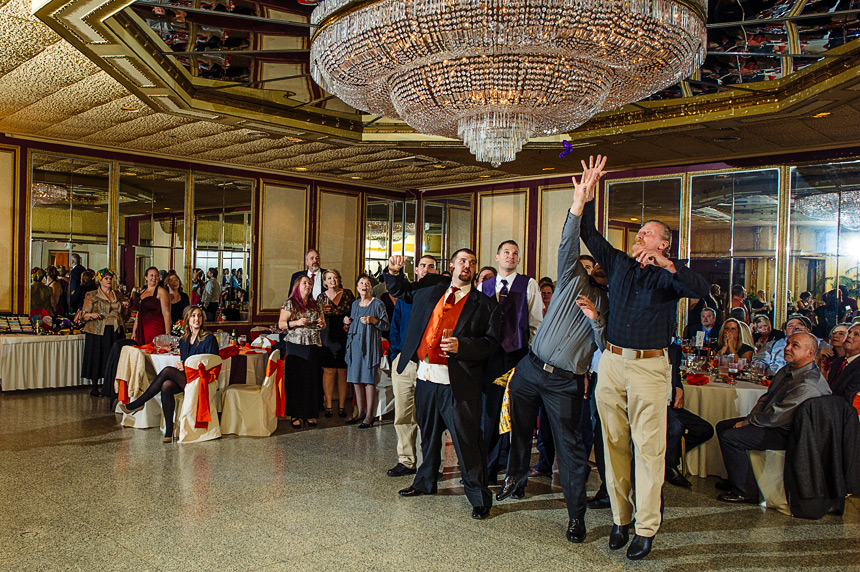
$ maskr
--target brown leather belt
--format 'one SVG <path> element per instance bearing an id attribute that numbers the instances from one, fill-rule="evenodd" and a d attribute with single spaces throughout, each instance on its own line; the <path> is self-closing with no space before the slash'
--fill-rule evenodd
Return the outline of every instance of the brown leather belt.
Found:
<path id="1" fill-rule="evenodd" d="M 639 359 L 659 357 L 665 354 L 666 350 L 662 349 L 650 350 L 638 350 L 623 348 L 619 347 L 607 342 L 606 350 L 616 355 L 620 355 L 626 359 Z"/>

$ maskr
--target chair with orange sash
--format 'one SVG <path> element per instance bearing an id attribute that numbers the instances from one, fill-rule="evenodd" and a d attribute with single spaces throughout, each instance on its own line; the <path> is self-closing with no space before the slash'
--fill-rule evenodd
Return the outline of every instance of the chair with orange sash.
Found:
<path id="1" fill-rule="evenodd" d="M 216 404 L 216 391 L 217 379 L 220 372 L 222 361 L 218 355 L 200 354 L 185 359 L 184 368 L 187 381 L 182 400 L 177 399 L 176 409 L 178 412 L 176 426 L 178 430 L 180 443 L 197 442 L 220 438 L 221 431 Z"/>
<path id="2" fill-rule="evenodd" d="M 223 393 L 223 410 L 221 420 L 221 429 L 223 433 L 235 434 L 245 436 L 270 436 L 277 428 L 278 416 L 283 416 L 285 406 L 283 380 L 283 362 L 280 358 L 280 350 L 275 350 L 268 358 L 265 381 L 262 386 L 254 384 L 230 384 Z"/>

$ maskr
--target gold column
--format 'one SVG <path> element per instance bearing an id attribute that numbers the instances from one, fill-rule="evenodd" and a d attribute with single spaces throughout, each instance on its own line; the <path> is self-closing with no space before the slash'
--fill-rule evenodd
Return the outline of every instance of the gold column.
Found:
<path id="1" fill-rule="evenodd" d="M 691 191 L 690 178 L 689 174 L 685 174 L 681 179 L 680 199 L 679 236 L 679 259 L 688 259 L 688 266 L 691 249 Z M 688 310 L 688 300 L 685 298 L 679 301 L 677 316 L 677 336 L 682 337 L 687 322 Z"/>
<path id="2" fill-rule="evenodd" d="M 108 217 L 108 256 L 109 266 L 117 271 L 120 267 L 119 252 L 120 254 L 119 241 L 119 204 L 120 172 L 119 161 L 113 160 L 110 165 L 109 188 Z"/>
<path id="3" fill-rule="evenodd" d="M 786 313 L 790 252 L 790 233 L 791 167 L 784 165 L 779 167 L 778 211 L 777 230 L 777 240 L 775 252 L 775 272 L 776 276 L 774 314 L 774 328 L 779 328 L 786 318 Z"/>
<path id="4" fill-rule="evenodd" d="M 185 191 L 184 234 L 184 241 L 183 245 L 184 255 L 184 265 L 185 269 L 184 276 L 184 284 L 190 284 L 192 276 L 191 275 L 193 265 L 194 213 L 194 178 L 193 171 L 189 170 L 186 173 Z"/>

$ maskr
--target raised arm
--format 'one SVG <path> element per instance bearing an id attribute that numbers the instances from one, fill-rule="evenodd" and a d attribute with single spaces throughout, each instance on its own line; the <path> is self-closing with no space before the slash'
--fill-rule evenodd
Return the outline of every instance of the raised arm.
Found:
<path id="1" fill-rule="evenodd" d="M 578 263 L 580 252 L 580 236 L 583 211 L 587 203 L 593 199 L 597 184 L 604 174 L 603 168 L 606 162 L 606 157 L 598 156 L 596 162 L 592 156 L 587 166 L 584 161 L 582 162 L 584 170 L 579 182 L 573 176 L 574 191 L 572 203 L 562 231 L 562 236 L 558 253 L 558 285 L 563 285 L 571 280 L 575 274 L 586 274 L 585 270 Z"/>
<path id="2" fill-rule="evenodd" d="M 413 293 L 422 288 L 432 286 L 448 278 L 435 274 L 427 274 L 422 280 L 415 282 L 411 282 L 407 279 L 402 270 L 405 263 L 405 257 L 398 255 L 390 256 L 388 266 L 383 272 L 383 277 L 385 281 L 388 292 L 394 297 L 399 299 L 403 298 L 406 303 L 413 303 Z"/>
<path id="3" fill-rule="evenodd" d="M 624 254 L 612 246 L 597 230 L 596 226 L 594 197 L 596 189 L 591 189 L 587 195 L 587 200 L 581 211 L 582 217 L 580 231 L 582 239 L 593 256 L 609 275 L 616 256 Z M 582 160 L 584 181 L 586 171 L 595 167 L 594 162 L 590 156 L 588 165 Z M 603 177 L 601 165 L 601 173 L 599 177 Z M 605 164 L 605 157 L 601 163 Z M 574 177 L 573 182 L 577 184 Z"/>

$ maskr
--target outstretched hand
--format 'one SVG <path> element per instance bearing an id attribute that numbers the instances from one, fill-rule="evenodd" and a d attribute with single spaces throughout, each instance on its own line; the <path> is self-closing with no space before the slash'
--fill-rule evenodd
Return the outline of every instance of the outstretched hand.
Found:
<path id="1" fill-rule="evenodd" d="M 388 268 L 390 273 L 394 274 L 398 274 L 405 264 L 405 257 L 401 255 L 394 255 L 389 258 Z"/>
<path id="2" fill-rule="evenodd" d="M 576 176 L 572 177 L 572 182 L 574 185 L 574 199 L 570 211 L 575 216 L 581 216 L 584 204 L 594 199 L 595 191 L 598 181 L 605 175 L 604 168 L 608 157 L 598 154 L 596 158 L 590 155 L 588 163 L 582 160 L 583 174 L 578 182 Z"/>

